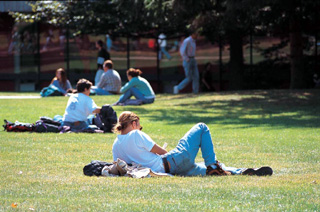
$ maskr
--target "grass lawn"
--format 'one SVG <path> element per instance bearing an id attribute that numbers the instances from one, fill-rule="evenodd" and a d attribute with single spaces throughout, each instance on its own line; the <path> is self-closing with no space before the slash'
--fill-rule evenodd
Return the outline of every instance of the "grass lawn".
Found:
<path id="1" fill-rule="evenodd" d="M 144 131 L 148 134 L 160 145 L 167 141 L 169 150 L 173 149 L 181 137 L 197 122 L 204 122 L 210 127 L 216 153 L 219 160 L 229 166 L 242 167 L 256 167 L 269 164 L 274 170 L 274 175 L 270 177 L 240 176 L 214 177 L 182 177 L 135 179 L 123 177 L 113 178 L 83 176 L 82 168 L 92 160 L 112 161 L 112 146 L 116 134 L 58 134 L 14 133 L 0 132 L 0 158 L 1 162 L 0 175 L 0 211 L 158 211 L 211 211 L 215 210 L 234 211 L 320 211 L 320 90 L 269 90 L 267 91 L 248 91 L 211 93 L 198 95 L 186 94 L 177 95 L 159 94 L 154 104 L 141 106 L 114 107 L 118 115 L 125 110 L 130 110 L 140 115 Z M 68 98 L 64 97 L 52 97 L 37 99 L 0 99 L 0 118 L 11 121 L 34 122 L 44 115 L 51 117 L 57 114 L 63 114 Z M 119 96 L 92 96 L 98 105 L 115 102 Z M 201 153 L 198 153 L 197 162 L 202 161 Z M 12 207 L 12 203 L 16 203 L 16 208 Z"/>

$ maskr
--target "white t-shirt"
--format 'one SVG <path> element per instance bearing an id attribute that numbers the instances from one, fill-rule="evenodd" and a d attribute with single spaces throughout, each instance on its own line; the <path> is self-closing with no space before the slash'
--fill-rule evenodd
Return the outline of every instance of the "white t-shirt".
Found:
<path id="1" fill-rule="evenodd" d="M 149 151 L 154 147 L 155 143 L 147 134 L 139 130 L 133 130 L 125 135 L 118 135 L 114 142 L 112 150 L 113 154 L 113 159 L 115 162 L 118 158 L 123 160 L 128 163 L 134 162 L 143 166 L 147 167 L 156 172 L 160 172 L 165 173 L 162 158 L 161 156 Z"/>
<path id="2" fill-rule="evenodd" d="M 67 105 L 63 119 L 63 121 L 72 122 L 82 121 L 86 121 L 89 114 L 90 115 L 96 108 L 97 110 L 97 106 L 93 100 L 88 96 L 82 93 L 77 93 L 79 94 L 75 94 L 71 95 L 68 101 Z"/>
<path id="3" fill-rule="evenodd" d="M 162 32 L 159 36 L 158 40 L 158 44 L 159 42 L 160 47 L 166 47 L 167 44 L 166 37 Z"/>

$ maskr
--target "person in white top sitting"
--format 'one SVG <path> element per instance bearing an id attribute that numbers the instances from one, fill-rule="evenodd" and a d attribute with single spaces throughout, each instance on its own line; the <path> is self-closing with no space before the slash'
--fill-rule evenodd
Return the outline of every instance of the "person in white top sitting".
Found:
<path id="1" fill-rule="evenodd" d="M 92 114 L 93 113 L 100 113 L 101 108 L 97 106 L 95 102 L 89 97 L 92 84 L 91 82 L 85 79 L 80 79 L 77 83 L 76 87 L 78 92 L 77 94 L 72 94 L 69 99 L 67 105 L 62 121 L 62 126 L 69 126 L 71 131 L 79 131 L 87 129 L 89 126 L 87 119 L 88 115 Z"/>
<path id="2" fill-rule="evenodd" d="M 118 122 L 114 128 L 115 131 L 120 133 L 115 140 L 112 148 L 113 160 L 117 161 L 118 158 L 128 163 L 136 163 L 148 168 L 155 172 L 169 173 L 174 175 L 187 176 L 221 175 L 239 174 L 246 175 L 257 175 L 261 176 L 266 175 L 272 175 L 272 169 L 269 167 L 262 167 L 258 169 L 246 168 L 239 168 L 227 167 L 223 164 L 217 161 L 209 129 L 204 123 L 199 123 L 193 126 L 180 140 L 176 148 L 168 152 L 168 151 L 157 144 L 145 133 L 141 131 L 140 119 L 134 112 L 126 111 L 120 114 Z M 195 163 L 195 159 L 200 148 L 205 163 Z"/>

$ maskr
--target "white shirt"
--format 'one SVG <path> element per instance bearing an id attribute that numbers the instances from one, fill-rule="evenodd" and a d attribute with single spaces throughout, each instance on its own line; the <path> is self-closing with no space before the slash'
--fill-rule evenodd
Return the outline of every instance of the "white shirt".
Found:
<path id="1" fill-rule="evenodd" d="M 90 115 L 96 108 L 97 110 L 97 106 L 93 100 L 88 96 L 82 93 L 78 93 L 70 96 L 67 105 L 63 119 L 63 121 L 72 122 L 82 121 L 86 121 L 89 114 Z"/>
<path id="2" fill-rule="evenodd" d="M 160 47 L 166 47 L 167 44 L 166 37 L 162 32 L 159 36 L 158 40 L 158 44 L 159 42 Z"/>
<path id="3" fill-rule="evenodd" d="M 150 152 L 153 147 L 155 143 L 147 134 L 139 130 L 133 130 L 125 135 L 118 135 L 114 142 L 112 150 L 113 156 L 113 160 L 117 162 L 117 158 L 124 160 L 126 163 L 130 163 L 134 162 L 143 166 L 151 169 L 152 171 L 165 173 L 161 156 L 154 153 Z"/>

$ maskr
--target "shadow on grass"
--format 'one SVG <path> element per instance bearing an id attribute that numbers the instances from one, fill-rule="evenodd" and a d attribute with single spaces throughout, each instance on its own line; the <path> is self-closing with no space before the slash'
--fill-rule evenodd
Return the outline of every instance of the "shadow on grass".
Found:
<path id="1" fill-rule="evenodd" d="M 309 127 L 320 128 L 320 90 L 295 91 L 289 90 L 273 90 L 271 91 L 253 91 L 233 92 L 214 94 L 201 94 L 205 97 L 208 96 L 208 100 L 193 100 L 193 95 L 179 96 L 172 96 L 172 101 L 185 98 L 187 100 L 169 107 L 170 109 L 163 107 L 155 111 L 144 108 L 135 108 L 135 111 L 142 116 L 147 117 L 153 121 L 164 121 L 170 124 L 193 124 L 199 122 L 204 122 L 208 124 L 216 124 L 223 125 L 227 127 L 245 128 L 247 127 L 266 126 L 283 128 L 298 127 Z"/>

